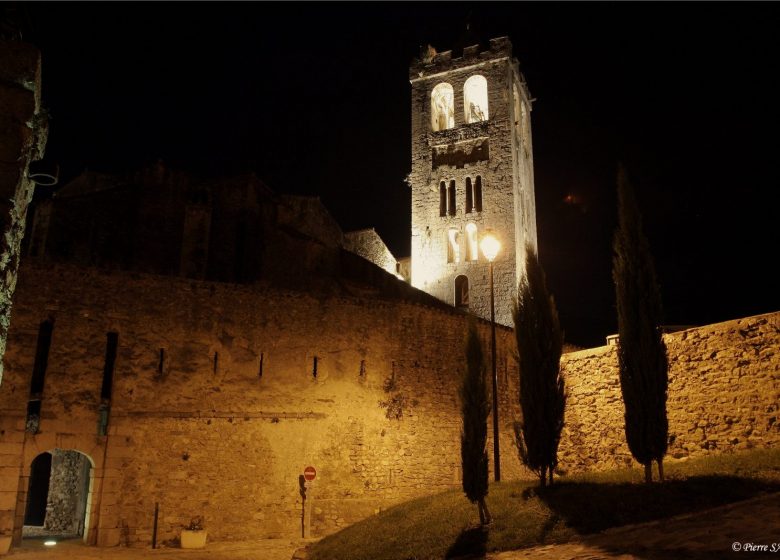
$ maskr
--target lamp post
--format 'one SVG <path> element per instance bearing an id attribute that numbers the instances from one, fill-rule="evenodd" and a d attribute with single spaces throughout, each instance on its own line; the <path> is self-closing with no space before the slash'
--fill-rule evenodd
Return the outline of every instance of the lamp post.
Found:
<path id="1" fill-rule="evenodd" d="M 500 481 L 499 425 L 498 396 L 497 380 L 496 349 L 495 311 L 494 298 L 493 262 L 496 257 L 500 249 L 500 242 L 489 230 L 483 237 L 480 244 L 484 256 L 488 259 L 489 265 L 490 289 L 491 325 L 491 346 L 492 368 L 493 434 L 494 460 L 494 473 L 495 481 Z"/>

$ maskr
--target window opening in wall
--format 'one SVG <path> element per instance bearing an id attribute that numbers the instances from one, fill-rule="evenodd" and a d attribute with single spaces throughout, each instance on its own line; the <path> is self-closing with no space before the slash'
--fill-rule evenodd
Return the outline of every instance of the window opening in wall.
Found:
<path id="1" fill-rule="evenodd" d="M 458 275 L 455 280 L 455 308 L 468 309 L 469 305 L 469 287 L 468 278 L 464 275 Z"/>
<path id="2" fill-rule="evenodd" d="M 469 78 L 464 85 L 464 114 L 466 123 L 472 123 L 484 121 L 488 119 L 488 98 L 487 81 L 482 75 L 476 75 Z"/>
<path id="3" fill-rule="evenodd" d="M 313 358 L 313 363 L 312 376 L 315 380 L 316 379 L 318 374 L 318 358 L 319 357 L 315 356 Z"/>
<path id="4" fill-rule="evenodd" d="M 29 433 L 38 433 L 40 423 L 41 401 L 44 390 L 46 372 L 47 368 L 53 329 L 53 321 L 46 320 L 40 323 L 37 341 L 36 351 L 30 388 L 30 395 L 27 408 L 26 429 Z"/>
<path id="5" fill-rule="evenodd" d="M 460 262 L 460 249 L 459 245 L 460 237 L 460 232 L 454 228 L 450 228 L 447 233 L 447 263 L 455 263 Z"/>
<path id="6" fill-rule="evenodd" d="M 160 348 L 159 351 L 158 372 L 158 374 L 162 375 L 164 371 L 164 366 L 165 352 L 164 348 Z"/>
<path id="7" fill-rule="evenodd" d="M 105 401 L 110 401 L 112 393 L 113 379 L 114 369 L 117 352 L 118 338 L 118 333 L 110 331 L 107 335 L 107 342 L 104 366 L 101 393 L 101 399 Z"/>
<path id="8" fill-rule="evenodd" d="M 263 377 L 264 355 L 264 353 L 261 353 L 260 356 L 259 360 L 258 377 L 261 378 Z"/>
<path id="9" fill-rule="evenodd" d="M 447 213 L 447 192 L 446 183 L 443 181 L 441 181 L 439 191 L 440 189 L 440 216 L 445 216 Z"/>
<path id="10" fill-rule="evenodd" d="M 218 369 L 218 356 L 219 358 L 218 352 L 215 351 L 213 358 L 213 373 L 216 374 Z"/>
<path id="11" fill-rule="evenodd" d="M 451 85 L 447 83 L 441 83 L 433 88 L 431 95 L 431 125 L 434 132 L 448 129 L 454 127 L 454 91 Z"/>
<path id="12" fill-rule="evenodd" d="M 455 180 L 451 180 L 450 183 L 448 193 L 448 211 L 449 215 L 454 216 L 456 213 L 456 184 Z"/>
<path id="13" fill-rule="evenodd" d="M 98 412 L 98 425 L 97 432 L 98 436 L 103 436 L 107 435 L 110 412 L 110 403 L 112 394 L 113 378 L 118 342 L 118 333 L 110 331 L 107 335 L 107 341 L 102 383 L 101 392 L 101 400 Z"/>
<path id="14" fill-rule="evenodd" d="M 473 223 L 466 224 L 467 250 L 467 254 L 466 261 L 478 261 L 478 253 L 477 226 Z"/>
<path id="15" fill-rule="evenodd" d="M 36 352 L 31 383 L 31 395 L 42 395 L 44 388 L 44 384 L 47 367 L 53 329 L 53 322 L 50 320 L 46 320 L 39 324 L 39 330 L 37 342 Z"/>
<path id="16" fill-rule="evenodd" d="M 240 283 L 247 281 L 246 273 L 247 271 L 246 263 L 247 257 L 246 252 L 246 242 L 247 232 L 246 223 L 242 220 L 236 225 L 235 249 L 233 278 L 235 282 Z"/>
<path id="17" fill-rule="evenodd" d="M 473 194 L 472 181 L 470 177 L 466 177 L 466 204 L 465 213 L 471 213 L 473 210 Z"/>
<path id="18" fill-rule="evenodd" d="M 475 181 L 474 188 L 474 205 L 476 212 L 481 212 L 483 207 L 482 204 L 482 181 L 481 176 L 477 176 Z"/>
<path id="19" fill-rule="evenodd" d="M 25 428 L 28 433 L 35 434 L 39 432 L 41 407 L 41 401 L 39 397 L 29 399 L 27 409 L 26 428 Z"/>

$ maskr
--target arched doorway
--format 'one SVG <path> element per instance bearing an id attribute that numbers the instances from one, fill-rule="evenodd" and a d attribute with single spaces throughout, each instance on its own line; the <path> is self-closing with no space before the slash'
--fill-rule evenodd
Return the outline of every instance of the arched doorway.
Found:
<path id="1" fill-rule="evenodd" d="M 86 455 L 76 450 L 54 449 L 40 454 L 32 459 L 22 534 L 23 538 L 72 538 L 83 537 L 86 542 L 89 523 L 88 516 L 92 500 L 93 461 Z"/>
<path id="2" fill-rule="evenodd" d="M 469 283 L 468 278 L 464 275 L 458 275 L 455 280 L 455 307 L 461 309 L 468 310 L 469 306 Z"/>
<path id="3" fill-rule="evenodd" d="M 27 526 L 43 527 L 45 519 L 51 471 L 52 457 L 51 453 L 45 452 L 37 456 L 32 462 L 27 496 L 24 523 Z"/>

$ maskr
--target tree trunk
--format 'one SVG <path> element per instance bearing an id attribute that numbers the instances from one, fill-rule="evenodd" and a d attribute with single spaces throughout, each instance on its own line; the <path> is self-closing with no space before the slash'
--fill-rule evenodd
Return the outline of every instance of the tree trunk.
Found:
<path id="1" fill-rule="evenodd" d="M 545 488 L 547 479 L 546 467 L 542 466 L 540 470 L 540 486 Z"/>
<path id="2" fill-rule="evenodd" d="M 482 525 L 488 525 L 492 523 L 492 518 L 485 501 L 483 498 L 478 501 L 478 505 L 480 513 L 480 521 Z"/>
<path id="3" fill-rule="evenodd" d="M 657 462 L 659 477 L 660 482 L 664 482 L 665 478 L 664 477 L 663 462 L 663 458 L 659 458 L 661 459 L 657 459 Z"/>
<path id="4" fill-rule="evenodd" d="M 645 483 L 651 483 L 652 481 L 652 461 L 647 461 L 649 462 L 644 465 L 645 473 Z"/>
<path id="5" fill-rule="evenodd" d="M 553 484 L 553 467 L 550 467 L 549 470 L 549 486 L 552 486 Z"/>

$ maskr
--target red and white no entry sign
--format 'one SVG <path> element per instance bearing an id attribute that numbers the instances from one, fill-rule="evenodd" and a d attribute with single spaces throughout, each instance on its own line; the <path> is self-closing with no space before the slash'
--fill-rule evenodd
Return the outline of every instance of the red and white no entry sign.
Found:
<path id="1" fill-rule="evenodd" d="M 316 477 L 316 469 L 312 466 L 307 466 L 304 471 L 304 477 L 306 481 L 313 481 Z"/>

